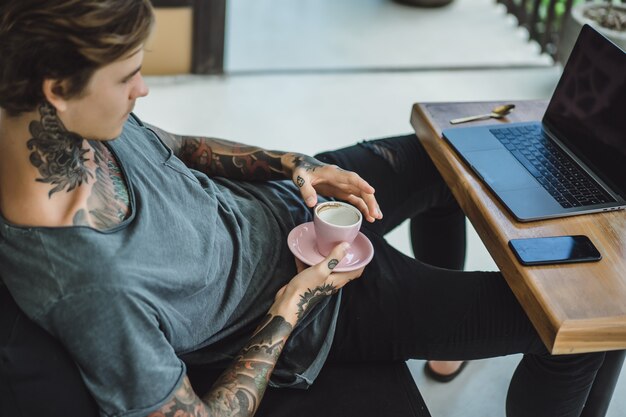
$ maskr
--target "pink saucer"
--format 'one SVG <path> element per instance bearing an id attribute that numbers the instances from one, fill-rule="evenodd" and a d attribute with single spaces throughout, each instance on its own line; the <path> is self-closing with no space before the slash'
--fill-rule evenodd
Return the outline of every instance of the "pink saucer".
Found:
<path id="1" fill-rule="evenodd" d="M 297 226 L 288 234 L 288 245 L 293 254 L 300 260 L 308 265 L 314 265 L 324 260 L 324 257 L 318 253 L 315 243 L 316 237 L 313 222 L 308 222 Z M 334 269 L 335 272 L 343 272 L 350 271 L 361 268 L 369 263 L 373 257 L 374 251 L 372 244 L 366 236 L 359 232 L 348 251 L 348 253 Z"/>

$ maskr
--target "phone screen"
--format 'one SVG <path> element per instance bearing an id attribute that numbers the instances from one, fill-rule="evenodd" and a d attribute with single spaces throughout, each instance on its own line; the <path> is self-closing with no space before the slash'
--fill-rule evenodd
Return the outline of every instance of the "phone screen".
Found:
<path id="1" fill-rule="evenodd" d="M 536 265 L 565 263 L 599 261 L 602 257 L 601 255 L 587 236 L 579 235 L 574 236 L 564 236 L 520 239 L 513 239 L 509 241 L 509 245 L 520 262 L 524 265 Z"/>

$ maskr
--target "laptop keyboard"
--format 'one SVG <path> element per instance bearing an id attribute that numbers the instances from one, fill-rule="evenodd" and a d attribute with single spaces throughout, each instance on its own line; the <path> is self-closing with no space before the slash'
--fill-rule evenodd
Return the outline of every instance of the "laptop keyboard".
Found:
<path id="1" fill-rule="evenodd" d="M 570 208 L 616 201 L 605 191 L 563 151 L 546 136 L 540 126 L 531 125 L 517 127 L 490 129 L 490 131 L 537 180 L 555 199 L 564 208 Z"/>

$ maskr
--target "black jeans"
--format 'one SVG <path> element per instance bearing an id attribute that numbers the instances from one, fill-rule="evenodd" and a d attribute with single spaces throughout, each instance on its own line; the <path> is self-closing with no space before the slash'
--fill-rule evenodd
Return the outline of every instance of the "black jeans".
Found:
<path id="1" fill-rule="evenodd" d="M 329 361 L 344 361 L 426 359 L 449 360 L 476 359 L 520 353 L 524 356 L 513 376 L 507 396 L 507 417 L 579 417 L 597 371 L 604 359 L 604 353 L 551 356 L 500 273 L 494 272 L 461 272 L 465 248 L 464 216 L 449 190 L 414 134 L 362 143 L 343 149 L 316 155 L 318 159 L 358 173 L 376 189 L 376 196 L 384 216 L 382 221 L 364 225 L 363 231 L 374 244 L 375 256 L 361 278 L 344 287 L 339 320 Z M 383 236 L 406 219 L 411 219 L 411 230 L 416 259 L 404 255 L 389 245 Z"/>

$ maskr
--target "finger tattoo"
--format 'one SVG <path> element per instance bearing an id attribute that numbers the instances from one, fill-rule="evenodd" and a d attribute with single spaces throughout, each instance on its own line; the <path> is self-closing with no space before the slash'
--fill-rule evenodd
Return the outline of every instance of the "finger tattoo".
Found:
<path id="1" fill-rule="evenodd" d="M 305 181 L 301 176 L 297 176 L 296 182 L 299 188 L 304 187 Z"/>
<path id="2" fill-rule="evenodd" d="M 337 259 L 331 259 L 328 263 L 328 267 L 331 271 L 332 270 L 336 267 L 339 262 Z"/>

